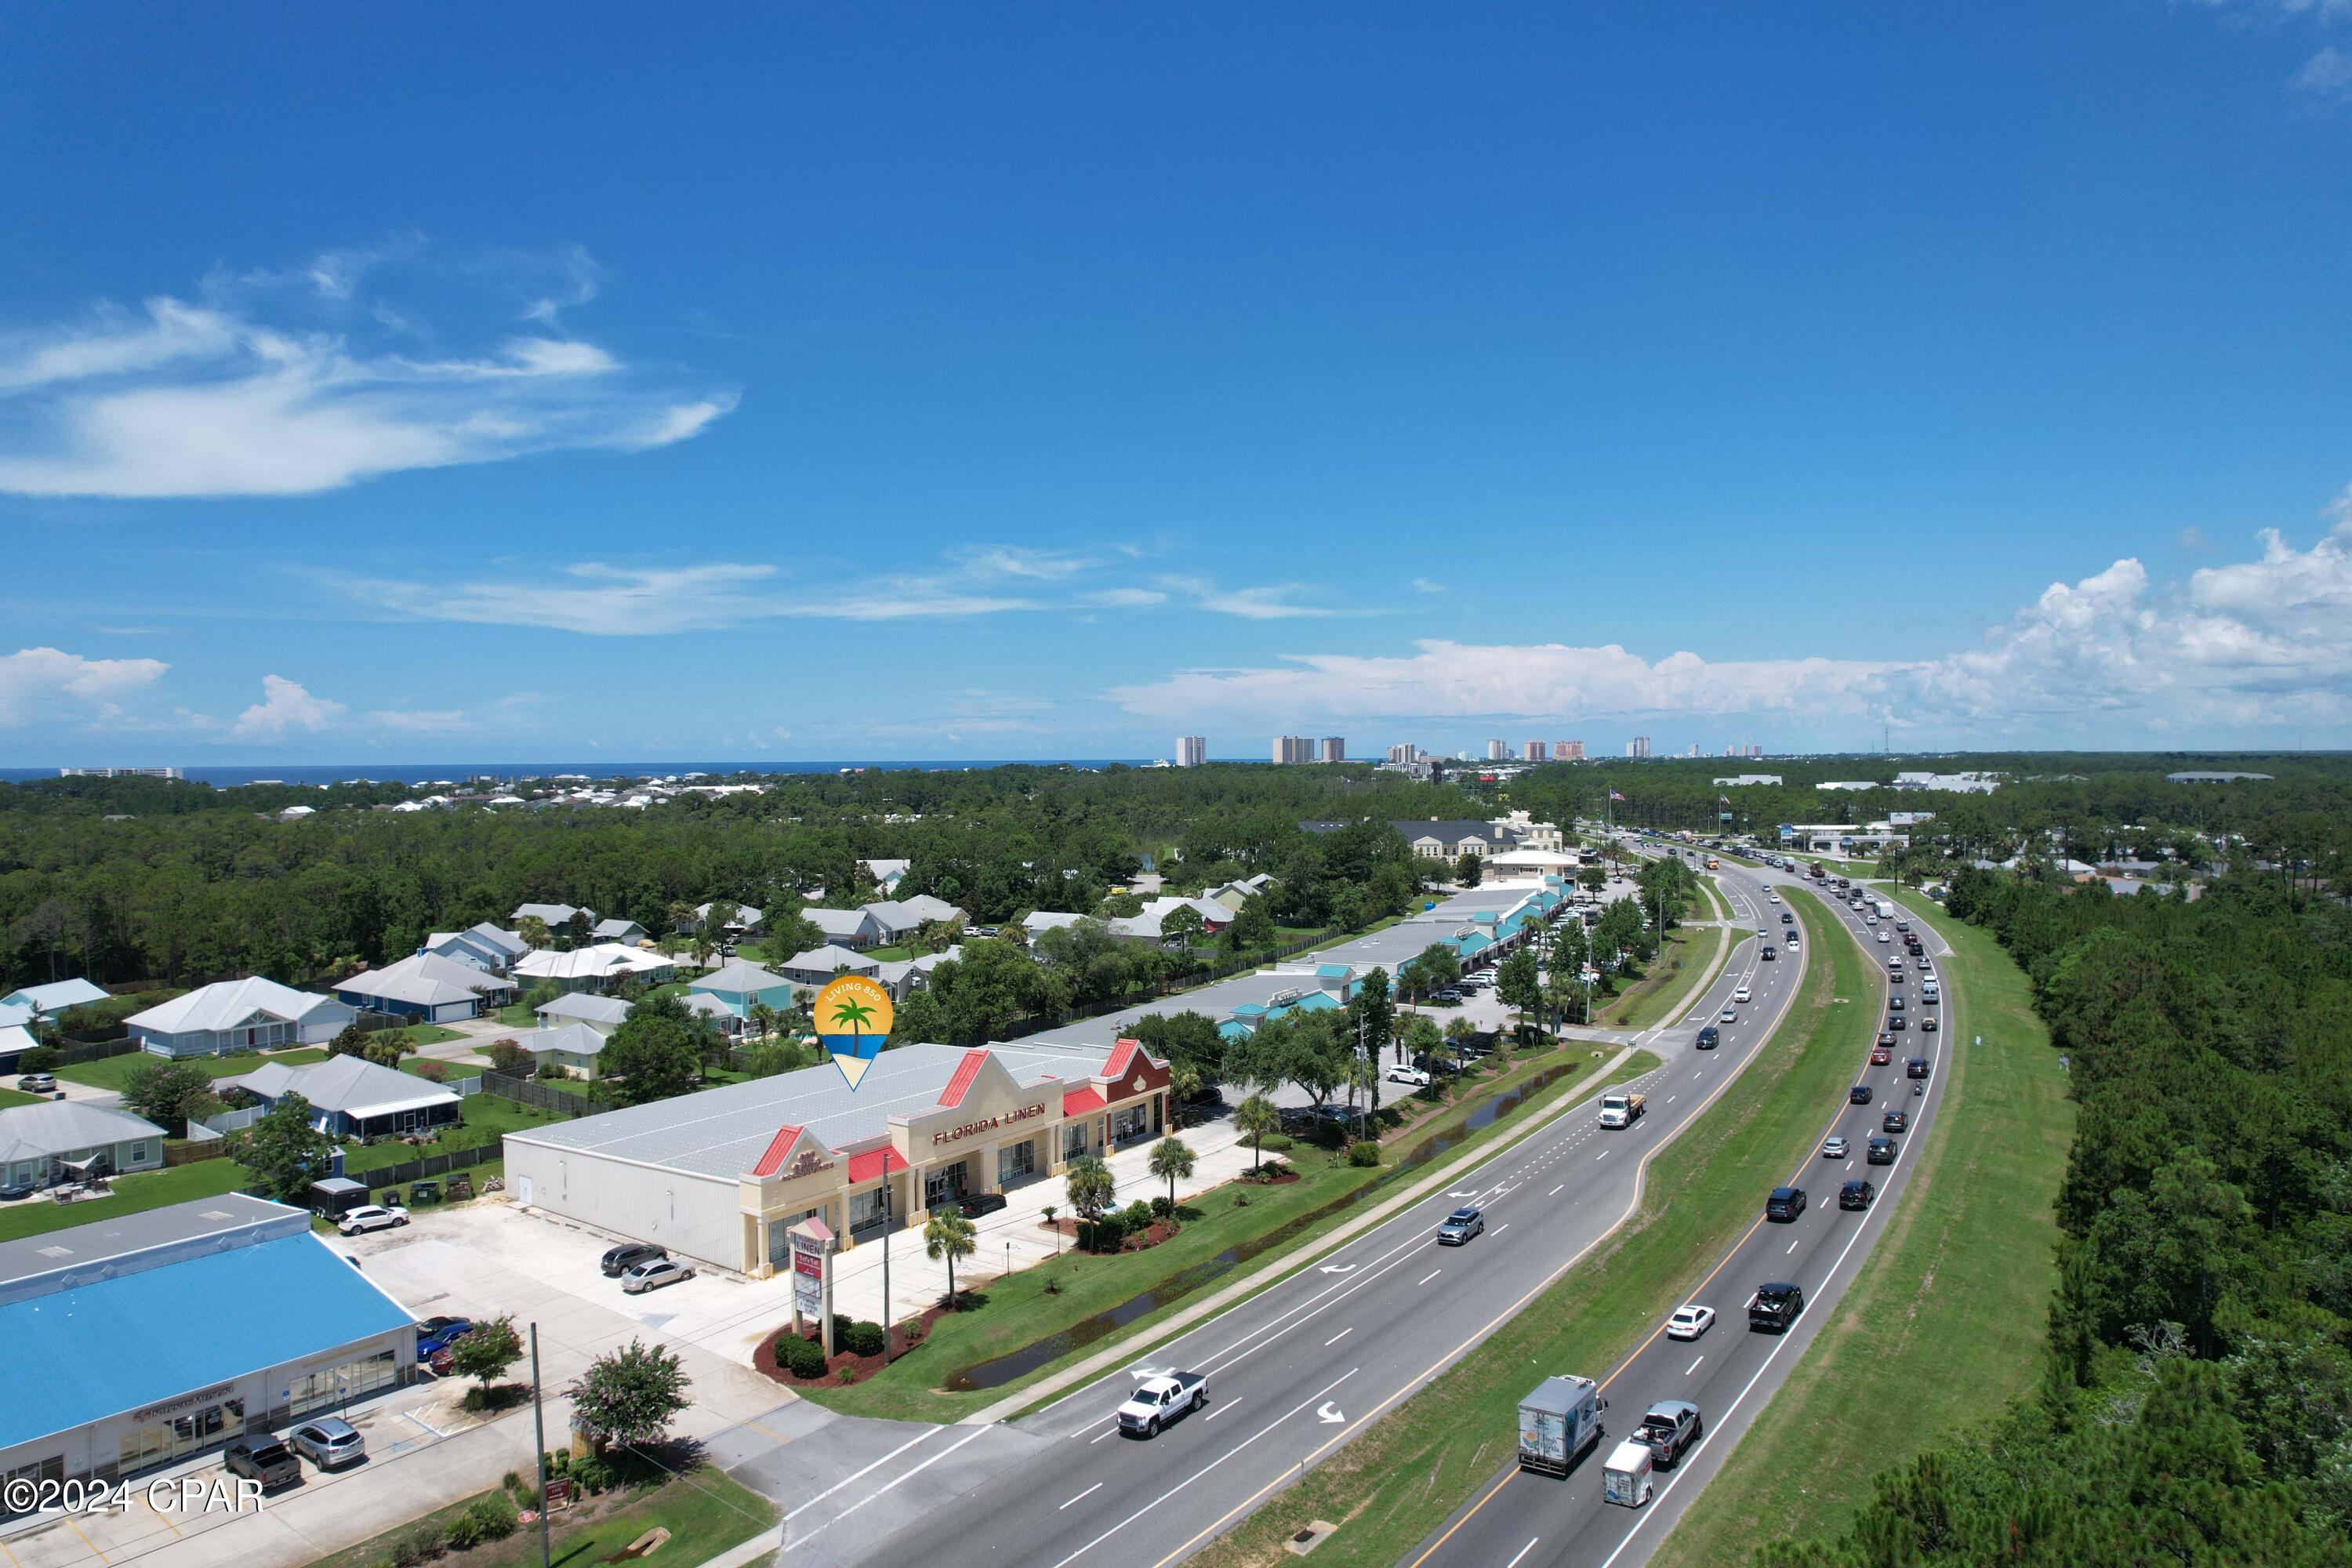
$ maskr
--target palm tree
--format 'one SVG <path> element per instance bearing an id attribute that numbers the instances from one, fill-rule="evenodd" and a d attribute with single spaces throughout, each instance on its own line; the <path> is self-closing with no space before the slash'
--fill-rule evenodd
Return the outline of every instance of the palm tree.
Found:
<path id="1" fill-rule="evenodd" d="M 754 1000 L 748 1010 L 748 1021 L 757 1027 L 762 1039 L 769 1037 L 774 1032 L 779 1017 L 775 1010 L 763 1000 Z"/>
<path id="2" fill-rule="evenodd" d="M 1179 1178 L 1189 1179 L 1194 1172 L 1195 1153 L 1178 1138 L 1171 1135 L 1164 1138 L 1153 1147 L 1149 1162 L 1149 1168 L 1153 1176 L 1167 1180 L 1171 1212 L 1175 1203 L 1175 1184 Z"/>
<path id="3" fill-rule="evenodd" d="M 948 1269 L 949 1284 L 947 1303 L 950 1311 L 958 1307 L 954 1276 L 957 1260 L 971 1256 L 977 1246 L 975 1227 L 955 1207 L 949 1205 L 932 1212 L 926 1223 L 924 1233 L 927 1257 L 934 1261 L 945 1260 Z"/>
<path id="4" fill-rule="evenodd" d="M 1253 1173 L 1256 1173 L 1262 1165 L 1262 1142 L 1265 1136 L 1278 1132 L 1281 1125 L 1279 1112 L 1271 1100 L 1261 1094 L 1253 1094 L 1243 1101 L 1234 1113 L 1236 1131 L 1252 1140 L 1254 1152 Z"/>
<path id="5" fill-rule="evenodd" d="M 537 916 L 525 916 L 518 922 L 517 933 L 530 948 L 535 951 L 545 949 L 552 941 L 552 934 L 543 920 Z"/>
<path id="6" fill-rule="evenodd" d="M 1097 1218 L 1109 1207 L 1115 1194 L 1115 1179 L 1107 1163 L 1097 1156 L 1087 1155 L 1070 1160 L 1065 1169 L 1066 1187 L 1071 1206 L 1081 1218 L 1090 1220 Z"/>

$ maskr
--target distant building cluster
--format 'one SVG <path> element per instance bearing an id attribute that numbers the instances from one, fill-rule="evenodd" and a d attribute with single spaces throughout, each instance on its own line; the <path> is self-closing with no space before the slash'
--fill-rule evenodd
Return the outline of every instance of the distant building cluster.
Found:
<path id="1" fill-rule="evenodd" d="M 59 767 L 59 777 L 90 777 L 100 778 L 149 777 L 169 780 L 181 780 L 184 776 L 183 770 L 176 766 L 160 767 Z"/>
<path id="2" fill-rule="evenodd" d="M 1178 737 L 1176 761 L 1178 767 L 1195 767 L 1203 765 L 1207 760 L 1205 737 L 1195 735 L 1186 735 Z"/>
<path id="3" fill-rule="evenodd" d="M 1270 760 L 1276 764 L 1297 764 L 1320 763 L 1338 763 L 1345 760 L 1345 740 L 1341 737 L 1325 737 L 1318 740 L 1306 736 L 1285 735 L 1273 738 Z"/>

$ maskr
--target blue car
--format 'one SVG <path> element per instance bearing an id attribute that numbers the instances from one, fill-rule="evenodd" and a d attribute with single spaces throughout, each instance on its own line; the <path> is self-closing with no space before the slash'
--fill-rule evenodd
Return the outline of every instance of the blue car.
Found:
<path id="1" fill-rule="evenodd" d="M 444 1317 L 428 1319 L 419 1323 L 415 1354 L 418 1361 L 425 1361 L 475 1327 L 474 1321 L 465 1317 Z"/>

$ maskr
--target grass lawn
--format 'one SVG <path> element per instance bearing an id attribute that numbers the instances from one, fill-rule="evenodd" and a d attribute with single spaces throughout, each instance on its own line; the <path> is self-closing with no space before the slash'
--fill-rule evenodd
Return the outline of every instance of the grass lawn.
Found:
<path id="1" fill-rule="evenodd" d="M 0 1089 L 0 1109 L 39 1103 L 50 1097 L 25 1093 L 15 1089 Z"/>
<path id="2" fill-rule="evenodd" d="M 226 1157 L 201 1161 L 157 1172 L 128 1173 L 112 1179 L 113 1196 L 65 1205 L 36 1198 L 0 1208 L 0 1241 L 10 1240 L 236 1190 L 251 1180 L 250 1172 Z"/>
<path id="3" fill-rule="evenodd" d="M 520 1001 L 493 1010 L 491 1016 L 502 1026 L 516 1028 L 529 1028 L 537 1026 L 539 1021 L 533 1009 L 529 1004 Z"/>
<path id="4" fill-rule="evenodd" d="M 479 1094 L 467 1097 L 462 1104 L 463 1123 L 445 1132 L 435 1145 L 418 1148 L 392 1139 L 371 1145 L 350 1143 L 345 1144 L 345 1170 L 355 1176 L 367 1171 L 404 1163 L 430 1155 L 496 1142 L 507 1132 L 571 1120 L 560 1111 L 537 1110 L 494 1095 Z"/>
<path id="5" fill-rule="evenodd" d="M 658 1558 L 681 1564 L 704 1563 L 773 1525 L 776 1507 L 706 1464 L 682 1478 L 639 1494 L 617 1510 L 593 1522 L 568 1522 L 562 1513 L 552 1518 L 551 1563 L 579 1568 L 613 1561 L 636 1538 L 658 1525 L 672 1532 Z M 319 1560 L 312 1568 L 373 1568 L 394 1560 L 394 1546 L 427 1525 L 444 1525 L 478 1499 L 470 1497 L 348 1549 Z M 539 1562 L 540 1538 L 536 1525 L 520 1529 L 506 1540 L 472 1550 L 462 1558 L 469 1568 L 516 1568 Z"/>
<path id="6" fill-rule="evenodd" d="M 1645 976 L 1599 1011 L 1595 1021 L 1601 1025 L 1637 1030 L 1675 1016 L 1689 1001 L 1701 977 L 1706 973 L 1731 937 L 1728 929 L 1718 925 L 1699 928 L 1681 927 L 1669 932 L 1659 958 L 1653 962 Z"/>
<path id="7" fill-rule="evenodd" d="M 320 1047 L 304 1047 L 265 1054 L 248 1051 L 222 1056 L 205 1056 L 179 1058 L 216 1079 L 250 1073 L 270 1060 L 298 1066 L 327 1059 L 327 1051 Z M 55 1076 L 89 1086 L 121 1090 L 131 1071 L 142 1064 L 167 1059 L 135 1050 L 123 1055 L 57 1068 Z"/>
<path id="8" fill-rule="evenodd" d="M 877 962 L 903 962 L 918 956 L 919 950 L 908 943 L 897 943 L 877 946 L 863 950 L 863 955 Z"/>
<path id="9" fill-rule="evenodd" d="M 1726 1465 L 1651 1561 L 1664 1568 L 1736 1563 L 1766 1539 L 1826 1537 L 1844 1529 L 1876 1474 L 1903 1464 L 2032 1388 L 2040 1372 L 2048 1300 L 2054 1285 L 2054 1199 L 2073 1138 L 2074 1112 L 2025 977 L 1989 933 L 1951 919 L 1914 893 L 1903 899 L 1910 918 L 1937 930 L 1955 948 L 1940 965 L 1954 984 L 1943 1009 L 1948 1049 L 1943 1104 L 1894 1223 L 1839 1304 L 1827 1327 Z M 1981 1032 L 1984 1047 L 1960 1045 Z"/>
<path id="10" fill-rule="evenodd" d="M 467 1037 L 461 1032 L 434 1024 L 416 1024 L 384 1033 L 397 1035 L 412 1047 L 440 1044 Z"/>
<path id="11" fill-rule="evenodd" d="M 1336 1224 L 1361 1207 L 1348 1199 L 1395 1178 L 1417 1179 L 1430 1165 L 1402 1173 L 1391 1165 L 1369 1170 L 1331 1163 L 1321 1149 L 1305 1144 L 1284 1157 L 1302 1174 L 1299 1182 L 1263 1187 L 1234 1184 L 1213 1189 L 1185 1206 L 1195 1213 L 1175 1237 L 1148 1251 L 1105 1257 L 1071 1254 L 1061 1262 L 1038 1265 L 983 1284 L 984 1306 L 940 1319 L 927 1342 L 886 1372 L 846 1388 L 811 1388 L 802 1395 L 847 1414 L 936 1422 L 951 1422 L 1052 1373 L 1067 1355 L 995 1388 L 952 1393 L 936 1386 L 967 1367 L 1010 1353 L 1155 1289 L 1167 1292 L 1160 1303 L 1121 1332 L 1146 1330 L 1201 1289 L 1215 1286 L 1244 1263 L 1214 1266 L 1219 1254 L 1297 1223 Z M 1479 1104 L 1547 1068 L 1567 1062 L 1586 1069 L 1566 1074 L 1518 1108 L 1449 1147 L 1440 1159 L 1455 1160 L 1465 1150 L 1514 1135 L 1532 1120 L 1529 1113 L 1589 1091 L 1598 1062 L 1582 1045 L 1517 1058 L 1511 1071 L 1412 1129 L 1400 1145 L 1410 1148 L 1436 1134 L 1457 1131 Z M 1045 1183 L 1031 1191 L 1032 1209 L 1065 1199 L 1061 1183 Z M 1656 1064 L 1642 1052 L 1616 1076 L 1635 1076 Z M 1286 1248 L 1307 1243 L 1312 1230 L 1285 1238 Z M 1106 1340 L 1073 1347 L 1069 1354 L 1091 1353 Z M 1339 1203 L 1348 1206 L 1318 1221 L 1317 1211 Z"/>
<path id="12" fill-rule="evenodd" d="M 1492 1477 L 1513 1447 L 1517 1403 L 1543 1370 L 1606 1378 L 1757 1219 L 1759 1196 L 1807 1163 L 1876 1023 L 1874 1007 L 1836 998 L 1873 998 L 1868 963 L 1852 941 L 1821 941 L 1790 1019 L 1717 1102 L 1652 1163 L 1641 1212 L 1565 1276 L 1552 1283 L 1426 1388 L 1384 1415 L 1283 1495 L 1236 1525 L 1192 1561 L 1214 1568 L 1282 1561 L 1281 1544 L 1312 1519 L 1346 1521 L 1317 1549 L 1318 1567 L 1392 1565 Z M 1454 1353 L 1478 1324 L 1463 1323 L 1430 1336 L 1431 1362 Z M 1186 1520 L 1185 1530 L 1217 1530 L 1229 1521 Z"/>

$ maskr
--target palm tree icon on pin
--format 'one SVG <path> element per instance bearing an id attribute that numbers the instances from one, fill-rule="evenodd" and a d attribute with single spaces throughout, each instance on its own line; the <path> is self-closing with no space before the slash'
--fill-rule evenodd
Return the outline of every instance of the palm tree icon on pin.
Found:
<path id="1" fill-rule="evenodd" d="M 893 1024 L 893 1008 L 887 991 L 866 976 L 840 975 L 821 990 L 812 1009 L 820 1039 L 851 1089 L 856 1089 L 887 1038 Z"/>

